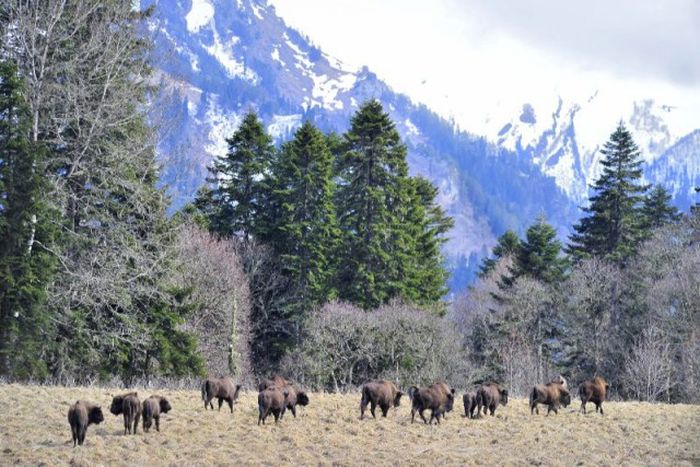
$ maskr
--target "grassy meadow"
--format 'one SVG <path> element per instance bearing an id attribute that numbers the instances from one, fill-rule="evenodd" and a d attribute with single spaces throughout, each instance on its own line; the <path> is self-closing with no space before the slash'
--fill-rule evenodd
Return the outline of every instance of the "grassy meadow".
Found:
<path id="1" fill-rule="evenodd" d="M 410 407 L 407 399 L 386 418 L 359 420 L 359 394 L 310 394 L 311 402 L 294 420 L 289 411 L 276 427 L 271 416 L 266 426 L 257 426 L 257 392 L 245 392 L 234 407 L 233 416 L 225 405 L 220 412 L 204 411 L 198 390 L 138 390 L 141 400 L 154 393 L 166 396 L 172 403 L 173 411 L 161 417 L 161 432 L 143 433 L 140 425 L 137 436 L 124 436 L 122 418 L 108 412 L 111 396 L 124 392 L 118 389 L 0 385 L 0 465 L 117 465 L 327 464 L 349 465 L 362 464 L 577 465 L 700 465 L 700 406 L 605 402 L 605 416 L 590 412 L 586 415 L 577 413 L 578 402 L 556 415 L 530 416 L 526 400 L 511 399 L 507 407 L 499 407 L 495 416 L 468 421 L 461 412 L 461 402 L 441 425 L 410 424 Z M 66 414 L 70 405 L 79 399 L 100 403 L 106 419 L 102 424 L 89 426 L 84 446 L 73 448 Z"/>

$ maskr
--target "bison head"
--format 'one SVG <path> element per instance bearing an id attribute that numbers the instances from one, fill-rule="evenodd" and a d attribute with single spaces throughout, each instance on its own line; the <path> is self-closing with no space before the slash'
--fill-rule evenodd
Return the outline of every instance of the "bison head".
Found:
<path id="1" fill-rule="evenodd" d="M 115 396 L 112 401 L 110 408 L 110 412 L 115 415 L 119 415 L 122 414 L 123 410 L 123 401 L 124 397 L 122 396 Z"/>
<path id="2" fill-rule="evenodd" d="M 297 403 L 302 406 L 307 406 L 309 403 L 309 399 L 308 395 L 304 392 L 300 390 L 297 394 Z"/>
<path id="3" fill-rule="evenodd" d="M 94 424 L 98 424 L 105 420 L 104 419 L 103 413 L 101 407 L 92 407 L 89 412 L 88 415 L 88 419 L 89 423 Z"/>
<path id="4" fill-rule="evenodd" d="M 567 407 L 571 402 L 571 397 L 569 391 L 563 390 L 562 389 L 560 398 L 560 402 L 563 407 Z"/>
<path id="5" fill-rule="evenodd" d="M 394 407 L 399 407 L 400 405 L 400 400 L 403 395 L 403 394 L 401 391 L 397 391 L 396 395 L 394 397 L 393 403 Z"/>
<path id="6" fill-rule="evenodd" d="M 508 393 L 507 389 L 501 389 L 500 392 L 501 397 L 500 402 L 501 405 L 506 406 L 508 402 Z"/>
<path id="7" fill-rule="evenodd" d="M 445 406 L 445 412 L 449 412 L 453 410 L 454 404 L 454 390 L 451 391 L 453 392 L 448 393 L 447 396 L 447 400 Z"/>
<path id="8" fill-rule="evenodd" d="M 166 398 L 162 397 L 161 397 L 159 402 L 160 410 L 162 413 L 166 413 L 170 411 L 172 408 L 171 404 L 169 402 Z"/>

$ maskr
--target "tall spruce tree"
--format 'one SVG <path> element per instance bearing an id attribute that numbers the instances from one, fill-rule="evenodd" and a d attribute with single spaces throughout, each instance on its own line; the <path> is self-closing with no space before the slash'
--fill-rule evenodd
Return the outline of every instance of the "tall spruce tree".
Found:
<path id="1" fill-rule="evenodd" d="M 332 279 L 334 274 L 334 255 L 337 251 L 340 235 L 333 200 L 334 185 L 333 180 L 333 159 L 326 142 L 326 136 L 311 123 L 307 121 L 296 131 L 292 140 L 283 145 L 281 152 L 272 169 L 272 178 L 270 182 L 272 204 L 278 207 L 278 214 L 272 221 L 271 241 L 276 251 L 280 256 L 284 271 L 296 289 L 295 307 L 302 312 L 334 298 Z"/>
<path id="2" fill-rule="evenodd" d="M 265 229 L 263 219 L 266 190 L 264 181 L 274 154 L 272 139 L 266 132 L 264 126 L 253 110 L 245 115 L 241 124 L 231 137 L 227 139 L 228 149 L 226 154 L 215 159 L 210 170 L 212 176 L 208 181 L 214 185 L 211 194 L 211 215 L 210 226 L 213 231 L 223 236 L 239 235 L 245 241 L 259 234 Z"/>
<path id="3" fill-rule="evenodd" d="M 351 121 L 351 128 L 344 136 L 344 152 L 338 161 L 339 183 L 336 200 L 339 221 L 343 236 L 337 283 L 340 298 L 357 304 L 366 309 L 373 308 L 393 298 L 400 297 L 421 304 L 435 302 L 444 290 L 444 276 L 437 246 L 442 232 L 449 228 L 450 222 L 436 206 L 434 200 L 436 192 L 422 182 L 409 178 L 406 159 L 407 149 L 401 141 L 395 126 L 378 101 L 370 100 L 361 106 Z M 436 281 L 427 280 L 431 274 L 438 276 Z"/>
<path id="4" fill-rule="evenodd" d="M 603 170 L 600 177 L 593 186 L 595 193 L 590 199 L 590 206 L 582 209 L 588 215 L 580 220 L 574 227 L 575 233 L 571 235 L 568 251 L 576 259 L 596 256 L 622 263 L 634 253 L 639 243 L 644 237 L 643 220 L 641 205 L 648 186 L 641 184 L 642 174 L 640 152 L 631 135 L 621 121 L 600 152 L 605 156 L 601 163 Z"/>
<path id="5" fill-rule="evenodd" d="M 53 340 L 54 334 L 46 304 L 46 290 L 56 268 L 56 258 L 47 250 L 55 247 L 58 219 L 57 212 L 47 204 L 45 198 L 49 182 L 43 175 L 46 158 L 46 149 L 31 141 L 31 117 L 23 95 L 26 91 L 15 64 L 9 61 L 0 61 L 0 375 L 21 378 L 42 378 L 48 374 L 45 362 L 46 342 Z"/>
<path id="6" fill-rule="evenodd" d="M 656 185 L 644 199 L 642 210 L 643 222 L 643 228 L 648 231 L 662 226 L 668 224 L 677 222 L 681 219 L 681 215 L 677 209 L 671 203 L 672 197 L 663 186 Z"/>

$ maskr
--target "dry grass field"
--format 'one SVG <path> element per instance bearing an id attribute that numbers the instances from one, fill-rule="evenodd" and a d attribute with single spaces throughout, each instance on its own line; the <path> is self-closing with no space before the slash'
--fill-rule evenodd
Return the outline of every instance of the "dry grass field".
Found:
<path id="1" fill-rule="evenodd" d="M 37 465 L 205 465 L 244 464 L 363 465 L 386 464 L 569 465 L 700 465 L 700 406 L 607 402 L 605 415 L 577 413 L 578 403 L 555 416 L 530 416 L 525 400 L 511 400 L 507 407 L 500 407 L 495 416 L 470 421 L 455 409 L 441 426 L 427 426 L 422 423 L 410 424 L 410 410 L 406 398 L 398 410 L 391 411 L 387 419 L 359 419 L 359 395 L 311 394 L 311 404 L 294 420 L 289 411 L 278 425 L 257 426 L 257 393 L 246 392 L 234 407 L 234 413 L 204 411 L 198 391 L 162 391 L 138 390 L 142 399 L 154 392 L 170 398 L 174 410 L 161 419 L 161 431 L 124 437 L 122 419 L 108 412 L 111 397 L 123 391 L 115 389 L 42 387 L 0 384 L 0 465 L 28 464 Z M 69 405 L 79 399 L 101 403 L 106 421 L 89 427 L 84 447 L 73 448 L 66 415 Z"/>

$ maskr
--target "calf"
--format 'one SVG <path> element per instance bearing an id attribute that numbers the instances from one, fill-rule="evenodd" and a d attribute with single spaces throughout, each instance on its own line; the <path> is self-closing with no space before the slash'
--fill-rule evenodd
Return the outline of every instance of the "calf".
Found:
<path id="1" fill-rule="evenodd" d="M 143 431 L 147 433 L 155 420 L 156 429 L 159 433 L 159 424 L 160 414 L 169 412 L 172 408 L 169 402 L 166 398 L 154 395 L 143 401 Z"/>

